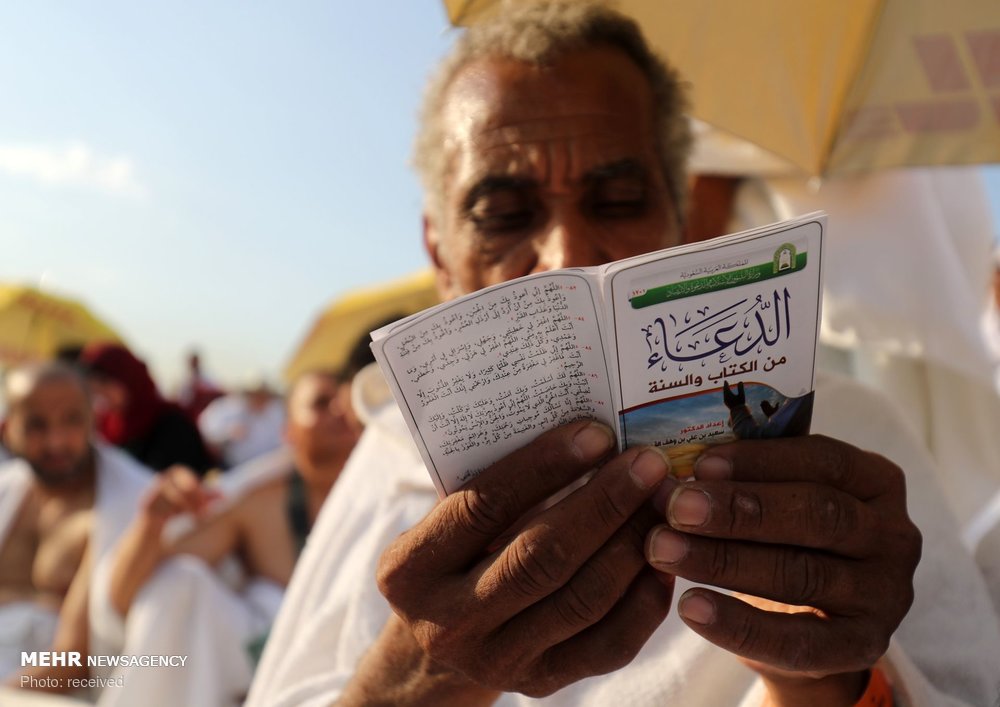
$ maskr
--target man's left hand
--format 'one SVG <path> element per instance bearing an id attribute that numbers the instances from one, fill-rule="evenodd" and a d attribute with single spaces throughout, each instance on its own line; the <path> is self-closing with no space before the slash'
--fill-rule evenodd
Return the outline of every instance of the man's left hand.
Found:
<path id="1" fill-rule="evenodd" d="M 648 536 L 647 557 L 654 567 L 666 573 L 746 594 L 745 600 L 703 588 L 690 589 L 679 600 L 677 609 L 688 625 L 706 639 L 734 653 L 763 676 L 770 689 L 788 687 L 793 691 L 838 680 L 853 691 L 863 690 L 865 672 L 886 652 L 890 637 L 913 603 L 913 577 L 921 552 L 921 535 L 907 515 L 904 472 L 884 458 L 830 438 L 812 437 L 738 442 L 710 448 L 695 467 L 695 481 L 674 489 L 665 506 L 669 525 L 656 527 Z"/>

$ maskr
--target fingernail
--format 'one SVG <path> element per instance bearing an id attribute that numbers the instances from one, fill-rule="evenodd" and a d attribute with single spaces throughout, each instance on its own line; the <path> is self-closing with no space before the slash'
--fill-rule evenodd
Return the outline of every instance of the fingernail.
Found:
<path id="1" fill-rule="evenodd" d="M 575 435 L 573 443 L 579 457 L 584 460 L 589 460 L 598 458 L 608 451 L 614 442 L 614 438 L 610 429 L 605 425 L 594 422 L 586 426 Z"/>
<path id="2" fill-rule="evenodd" d="M 715 618 L 715 608 L 714 603 L 704 597 L 703 595 L 695 593 L 689 593 L 682 597 L 678 606 L 678 611 L 683 618 L 694 623 L 702 625 L 707 625 L 713 622 Z"/>
<path id="3" fill-rule="evenodd" d="M 673 525 L 694 526 L 701 526 L 710 518 L 711 504 L 709 496 L 702 490 L 681 488 L 671 498 L 668 515 Z"/>
<path id="4" fill-rule="evenodd" d="M 732 466 L 729 460 L 719 456 L 711 455 L 703 455 L 696 460 L 694 467 L 694 471 L 697 478 L 703 480 L 729 480 L 732 476 Z"/>
<path id="5" fill-rule="evenodd" d="M 688 543 L 681 535 L 663 527 L 654 531 L 650 543 L 650 561 L 655 564 L 675 564 L 684 558 L 688 552 Z"/>
<path id="6" fill-rule="evenodd" d="M 665 478 L 669 471 L 669 460 L 664 452 L 657 447 L 649 447 L 635 458 L 630 467 L 630 474 L 642 488 L 647 489 L 651 488 Z"/>

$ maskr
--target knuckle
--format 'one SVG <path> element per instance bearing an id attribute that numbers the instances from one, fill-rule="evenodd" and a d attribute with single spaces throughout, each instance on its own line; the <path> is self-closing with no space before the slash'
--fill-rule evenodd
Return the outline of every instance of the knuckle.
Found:
<path id="1" fill-rule="evenodd" d="M 805 508 L 806 516 L 805 521 L 819 547 L 837 547 L 847 536 L 858 528 L 858 521 L 856 509 L 848 504 L 841 502 L 831 493 L 821 491 L 811 495 L 810 499 Z"/>
<path id="2" fill-rule="evenodd" d="M 610 528 L 617 528 L 627 521 L 631 514 L 631 510 L 614 494 L 612 490 L 603 485 L 596 485 L 595 495 L 592 500 L 594 513 L 603 527 Z"/>
<path id="3" fill-rule="evenodd" d="M 874 634 L 870 633 L 859 638 L 857 642 L 857 658 L 859 662 L 859 667 L 867 668 L 875 664 L 886 652 L 889 646 L 889 636 L 885 634 Z"/>
<path id="4" fill-rule="evenodd" d="M 629 639 L 624 635 L 619 635 L 604 642 L 602 649 L 600 672 L 605 673 L 621 669 L 631 663 L 638 653 L 642 644 Z"/>
<path id="5" fill-rule="evenodd" d="M 881 469 L 881 475 L 885 484 L 886 492 L 894 494 L 901 494 L 905 501 L 906 479 L 905 474 L 901 468 L 893 462 L 880 454 L 873 452 L 867 452 L 871 467 Z"/>
<path id="6" fill-rule="evenodd" d="M 376 569 L 376 581 L 378 589 L 394 606 L 404 598 L 406 587 L 411 584 L 411 580 L 408 559 L 409 553 L 401 547 L 404 540 L 412 531 L 408 531 L 382 553 Z"/>
<path id="7" fill-rule="evenodd" d="M 453 495 L 455 499 L 452 509 L 456 521 L 474 533 L 486 537 L 492 537 L 509 525 L 511 518 L 507 509 L 515 505 L 512 492 L 503 486 L 491 489 L 487 492 L 476 488 L 466 488 Z"/>
<path id="8" fill-rule="evenodd" d="M 809 633 L 800 632 L 795 635 L 793 640 L 782 642 L 777 648 L 780 663 L 785 669 L 796 672 L 810 672 L 818 670 L 822 667 L 817 660 L 817 646 Z"/>
<path id="9" fill-rule="evenodd" d="M 731 578 L 739 576 L 740 570 L 740 553 L 732 543 L 724 541 L 712 542 L 712 549 L 709 556 L 707 571 L 712 582 L 724 584 Z"/>
<path id="10" fill-rule="evenodd" d="M 824 435 L 813 435 L 812 438 L 819 447 L 817 455 L 826 460 L 831 476 L 830 481 L 834 486 L 842 487 L 848 484 L 855 469 L 854 454 L 855 448 L 840 441 Z"/>
<path id="11" fill-rule="evenodd" d="M 738 536 L 747 532 L 753 533 L 761 529 L 763 522 L 763 515 L 761 499 L 757 494 L 744 489 L 737 489 L 731 494 L 729 513 L 729 531 L 731 535 Z"/>
<path id="12" fill-rule="evenodd" d="M 542 698 L 550 696 L 568 683 L 568 679 L 562 676 L 553 659 L 551 651 L 547 651 L 540 656 L 538 660 L 525 670 L 516 673 L 517 677 L 513 690 L 531 698 Z"/>
<path id="13" fill-rule="evenodd" d="M 568 626 L 589 626 L 600 620 L 620 597 L 622 592 L 611 569 L 601 562 L 593 562 L 585 566 L 556 598 L 554 607 L 559 616 Z"/>
<path id="14" fill-rule="evenodd" d="M 812 605 L 825 596 L 829 585 L 829 571 L 825 563 L 804 552 L 786 550 L 779 553 L 775 568 L 774 579 L 778 586 L 774 587 L 777 595 L 783 597 L 789 603 L 800 605 Z"/>
<path id="15" fill-rule="evenodd" d="M 535 676 L 531 679 L 523 682 L 517 687 L 516 691 L 530 698 L 539 699 L 547 697 L 559 690 L 563 686 L 563 682 L 553 676 L 547 675 L 541 676 Z"/>
<path id="16" fill-rule="evenodd" d="M 827 483 L 838 488 L 850 488 L 856 485 L 855 480 L 860 476 L 868 473 L 867 464 L 860 463 L 867 458 L 868 454 L 849 444 L 825 435 L 812 435 L 811 438 L 818 447 L 803 460 L 807 463 L 812 463 L 814 453 L 816 458 L 823 459 L 823 464 L 829 476 Z"/>
<path id="17" fill-rule="evenodd" d="M 501 582 L 512 588 L 517 593 L 526 598 L 536 598 L 550 594 L 566 581 L 561 571 L 567 566 L 567 555 L 560 542 L 553 538 L 546 538 L 545 542 L 525 539 L 521 537 L 511 544 L 498 560 L 498 572 Z"/>
<path id="18" fill-rule="evenodd" d="M 740 612 L 739 618 L 734 624 L 732 633 L 734 652 L 741 656 L 754 657 L 760 654 L 760 630 L 758 624 L 752 620 L 750 612 Z"/>
<path id="19" fill-rule="evenodd" d="M 420 645 L 428 656 L 440 663 L 451 666 L 456 666 L 456 658 L 460 658 L 465 653 L 461 647 L 461 635 L 450 627 L 434 622 L 421 621 L 414 626 L 413 633 Z"/>

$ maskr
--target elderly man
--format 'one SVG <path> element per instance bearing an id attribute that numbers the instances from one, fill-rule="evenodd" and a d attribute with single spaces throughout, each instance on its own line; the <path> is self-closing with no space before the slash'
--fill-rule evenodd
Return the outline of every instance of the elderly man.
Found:
<path id="1" fill-rule="evenodd" d="M 43 364 L 11 370 L 3 381 L 8 412 L 3 441 L 17 458 L 0 467 L 0 619 L 3 653 L 0 668 L 10 686 L 66 692 L 89 684 L 86 654 L 116 649 L 106 638 L 107 617 L 100 596 L 94 596 L 94 580 L 108 577 L 107 550 L 128 521 L 141 493 L 152 477 L 151 472 L 116 450 L 94 444 L 89 399 L 84 380 L 72 369 L 62 364 Z M 25 662 L 23 655 L 39 651 L 77 652 L 78 658 L 63 665 L 43 665 L 43 661 Z"/>
<path id="2" fill-rule="evenodd" d="M 818 385 L 815 428 L 865 447 L 878 447 L 897 462 L 829 437 L 743 442 L 714 448 L 697 462 L 695 482 L 681 486 L 669 480 L 667 463 L 656 450 L 637 448 L 615 455 L 613 431 L 584 420 L 547 432 L 435 506 L 433 490 L 396 410 L 376 414 L 322 515 L 288 594 L 249 700 L 252 705 L 345 704 L 518 704 L 539 696 L 544 704 L 814 705 L 891 704 L 893 689 L 900 704 L 980 704 L 996 696 L 990 652 L 1000 649 L 996 620 L 975 570 L 957 541 L 953 522 L 938 504 L 929 463 L 887 402 L 857 386 L 841 381 Z M 552 2 L 519 8 L 464 35 L 429 92 L 417 157 L 428 193 L 423 232 L 443 296 L 451 297 L 531 272 L 601 263 L 678 243 L 683 216 L 687 134 L 678 79 L 650 55 L 634 23 L 586 2 Z M 592 478 L 556 504 L 518 524 L 539 502 L 594 469 Z M 921 538 L 907 511 L 907 494 L 929 540 L 920 569 Z M 689 580 L 740 592 L 740 597 L 686 584 Z"/>

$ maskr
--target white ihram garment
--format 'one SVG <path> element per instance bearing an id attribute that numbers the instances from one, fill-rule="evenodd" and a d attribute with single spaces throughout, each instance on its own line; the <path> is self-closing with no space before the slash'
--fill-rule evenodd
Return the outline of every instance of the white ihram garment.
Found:
<path id="1" fill-rule="evenodd" d="M 373 644 L 391 611 L 373 582 L 381 550 L 423 517 L 436 501 L 435 492 L 398 410 L 390 404 L 370 419 L 366 431 L 322 510 L 292 580 L 247 701 L 251 707 L 327 706 L 337 699 L 363 653 Z M 990 704 L 996 697 L 997 657 L 1000 653 L 998 623 L 980 576 L 961 544 L 953 517 L 946 508 L 933 463 L 893 404 L 880 395 L 845 378 L 821 377 L 817 387 L 813 429 L 886 455 L 907 471 L 909 512 L 924 534 L 923 558 L 915 576 L 915 604 L 894 637 L 889 653 L 890 673 L 898 688 L 899 705 L 935 707 Z M 608 675 L 587 679 L 539 700 L 509 694 L 501 697 L 498 705 L 697 705 L 702 706 L 759 705 L 761 682 L 733 656 L 696 636 L 672 612 L 628 667 Z M 688 583 L 679 582 L 674 596 L 682 594 Z"/>

